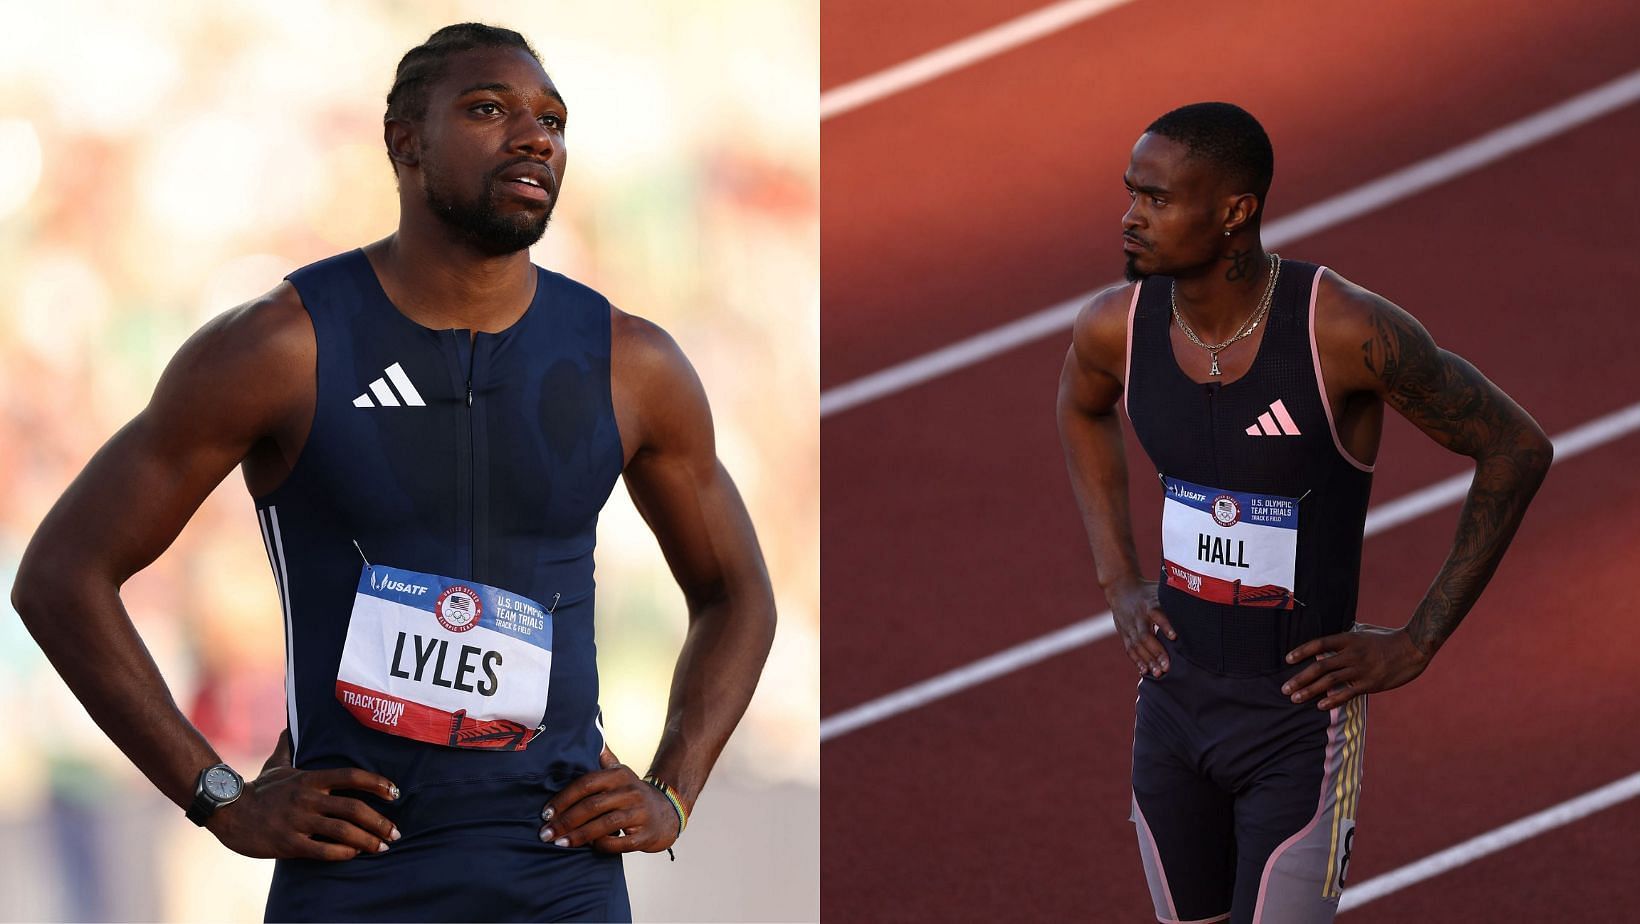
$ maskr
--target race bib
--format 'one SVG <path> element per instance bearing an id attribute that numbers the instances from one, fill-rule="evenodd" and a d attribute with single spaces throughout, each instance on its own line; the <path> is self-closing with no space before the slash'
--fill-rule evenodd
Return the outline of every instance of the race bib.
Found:
<path id="1" fill-rule="evenodd" d="M 1200 599 L 1222 604 L 1292 609 L 1298 528 L 1298 500 L 1272 495 L 1231 491 L 1202 486 L 1164 476 L 1163 555 L 1166 584 Z"/>
<path id="2" fill-rule="evenodd" d="M 486 584 L 376 565 L 362 568 L 336 684 L 336 697 L 359 722 L 373 729 L 407 738 L 452 747 L 522 751 L 544 727 L 552 657 L 552 612 L 532 600 Z"/>

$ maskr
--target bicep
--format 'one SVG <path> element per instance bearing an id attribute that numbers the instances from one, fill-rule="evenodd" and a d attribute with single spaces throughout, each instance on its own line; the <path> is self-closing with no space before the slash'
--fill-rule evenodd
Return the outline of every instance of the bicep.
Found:
<path id="1" fill-rule="evenodd" d="M 197 508 L 261 438 L 277 415 L 278 393 L 268 380 L 275 371 L 266 361 L 266 343 L 250 339 L 232 312 L 209 325 L 184 344 L 166 368 L 148 405 L 100 448 L 46 516 L 31 545 L 31 558 L 54 569 L 104 577 L 118 584 L 156 559 L 172 542 Z"/>
<path id="2" fill-rule="evenodd" d="M 1057 403 L 1062 421 L 1080 416 L 1092 418 L 1111 414 L 1121 399 L 1124 386 L 1127 319 L 1122 300 L 1102 293 L 1080 313 L 1073 328 L 1071 343 L 1062 366 Z"/>
<path id="3" fill-rule="evenodd" d="M 1426 329 L 1411 315 L 1386 300 L 1375 296 L 1365 315 L 1365 337 L 1361 346 L 1362 363 L 1373 388 L 1387 404 L 1444 448 L 1473 457 L 1483 455 L 1531 423 L 1529 418 L 1512 400 L 1464 358 L 1438 347 Z"/>
<path id="4" fill-rule="evenodd" d="M 1062 368 L 1057 401 L 1061 417 L 1069 416 L 1101 417 L 1113 412 L 1122 395 L 1122 383 L 1106 372 L 1090 366 L 1080 359 L 1074 344 L 1068 351 Z"/>
<path id="5" fill-rule="evenodd" d="M 691 365 L 669 338 L 650 344 L 651 355 L 643 365 L 643 382 L 632 391 L 643 439 L 622 475 L 635 505 L 654 533 L 673 574 L 692 603 L 717 597 L 744 578 L 756 578 L 765 572 L 749 514 L 729 474 L 716 456 L 714 427 L 705 392 Z"/>
<path id="6" fill-rule="evenodd" d="M 715 458 L 697 465 L 658 454 L 636 462 L 625 474 L 627 486 L 637 508 L 654 533 L 670 569 L 690 602 L 701 602 L 722 597 L 738 576 L 762 574 L 761 559 L 750 517 L 729 474 Z"/>
<path id="7" fill-rule="evenodd" d="M 239 459 L 218 442 L 180 442 L 171 436 L 177 429 L 151 411 L 145 411 L 115 434 L 90 461 L 42 523 L 39 538 L 43 548 L 120 583 L 149 564 L 167 548 L 216 485 L 230 472 Z"/>

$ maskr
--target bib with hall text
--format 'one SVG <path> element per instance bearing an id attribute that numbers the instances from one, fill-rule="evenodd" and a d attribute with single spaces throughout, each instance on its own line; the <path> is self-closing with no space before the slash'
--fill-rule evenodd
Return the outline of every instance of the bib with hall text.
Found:
<path id="1" fill-rule="evenodd" d="M 1196 597 L 1219 604 L 1292 609 L 1298 530 L 1298 500 L 1274 495 L 1242 492 L 1203 486 L 1164 476 L 1163 563 L 1167 585 Z"/>
<path id="2" fill-rule="evenodd" d="M 361 724 L 382 732 L 449 747 L 522 751 L 544 727 L 552 657 L 552 613 L 531 599 L 485 584 L 375 564 L 363 566 L 336 681 L 336 697 Z"/>

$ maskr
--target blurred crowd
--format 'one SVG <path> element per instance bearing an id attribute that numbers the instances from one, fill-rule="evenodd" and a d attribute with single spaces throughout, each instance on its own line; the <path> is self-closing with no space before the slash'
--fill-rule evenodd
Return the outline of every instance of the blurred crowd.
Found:
<path id="1" fill-rule="evenodd" d="M 0 296 L 0 583 L 8 592 L 21 551 L 44 513 L 100 444 L 141 409 L 168 357 L 209 317 L 272 288 L 290 269 L 389 234 L 398 204 L 380 133 L 383 104 L 398 58 L 441 25 L 473 19 L 516 29 L 532 41 L 570 107 L 565 191 L 534 261 L 602 290 L 615 304 L 665 326 L 697 366 L 714 406 L 720 454 L 751 509 L 775 585 L 781 625 L 763 682 L 704 799 L 721 787 L 794 786 L 818 799 L 819 553 L 817 0 L 518 4 L 194 0 L 164 3 L 0 3 Z M 7 914 L 65 919 L 130 917 L 134 907 L 163 918 L 228 917 L 223 908 L 260 910 L 260 893 L 226 906 L 199 895 L 197 859 L 215 855 L 178 827 L 141 777 L 89 721 L 13 615 L 0 621 L 0 691 L 13 717 L 0 760 L 0 893 L 33 897 Z M 231 763 L 254 773 L 284 725 L 282 620 L 250 499 L 236 474 L 212 495 L 169 552 L 125 586 L 122 598 L 181 705 Z M 601 697 L 613 749 L 641 770 L 655 745 L 685 618 L 682 601 L 643 522 L 619 487 L 600 525 L 598 558 Z M 136 838 L 144 853 L 112 865 L 98 840 Z M 224 894 L 266 876 L 266 864 L 216 883 Z"/>

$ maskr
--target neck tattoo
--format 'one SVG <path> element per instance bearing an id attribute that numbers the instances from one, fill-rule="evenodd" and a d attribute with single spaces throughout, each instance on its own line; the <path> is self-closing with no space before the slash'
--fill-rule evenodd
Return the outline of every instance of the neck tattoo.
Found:
<path id="1" fill-rule="evenodd" d="M 1279 273 L 1280 259 L 1278 254 L 1272 253 L 1268 255 L 1269 274 L 1266 288 L 1254 311 L 1233 336 L 1219 344 L 1209 344 L 1200 339 L 1188 324 L 1179 310 L 1176 300 L 1176 281 L 1170 286 L 1170 300 L 1173 319 L 1193 344 L 1209 352 L 1211 359 L 1210 374 L 1216 377 L 1222 375 L 1217 357 L 1223 350 L 1254 332 L 1268 312 Z M 1251 261 L 1250 254 L 1247 259 Z"/>

